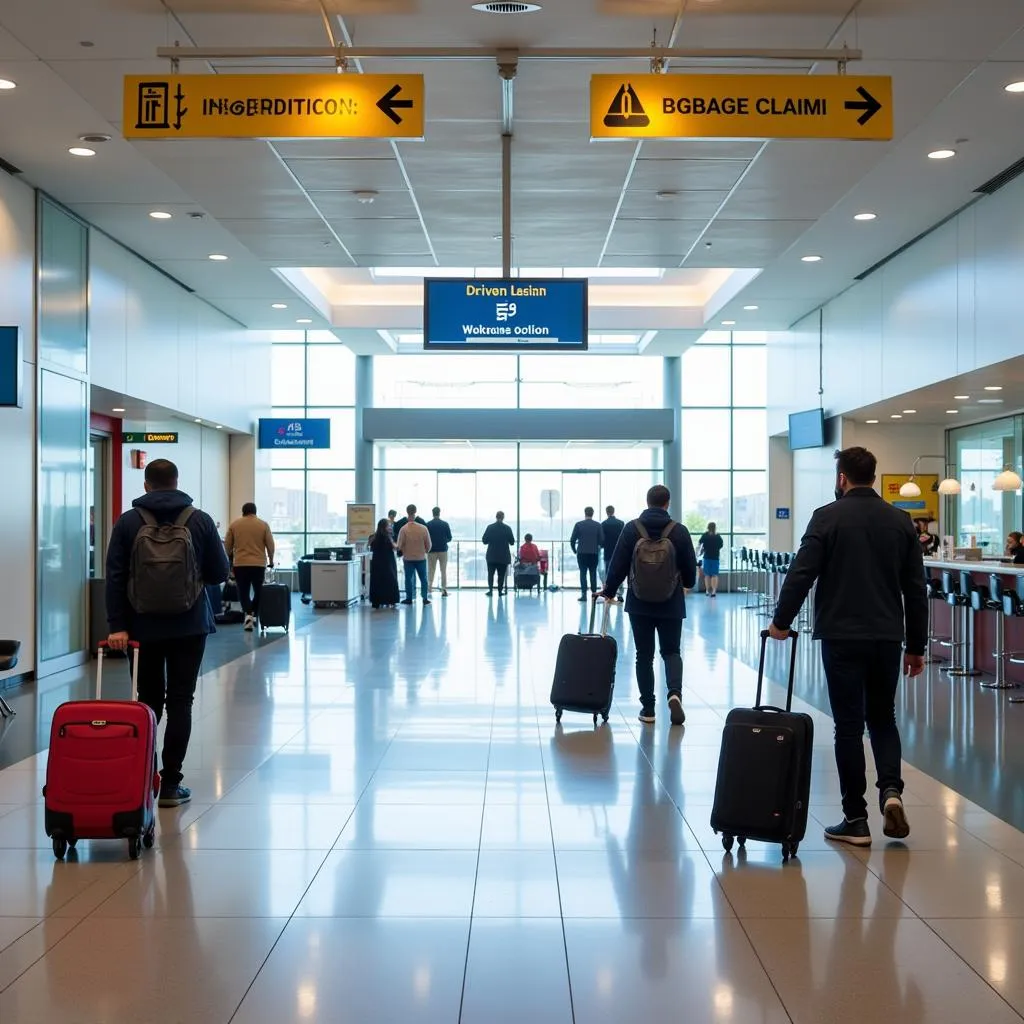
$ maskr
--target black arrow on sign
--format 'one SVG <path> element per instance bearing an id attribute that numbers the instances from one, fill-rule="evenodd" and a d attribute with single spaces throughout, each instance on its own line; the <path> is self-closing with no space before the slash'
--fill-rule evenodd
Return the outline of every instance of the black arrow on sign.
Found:
<path id="1" fill-rule="evenodd" d="M 882 109 L 882 104 L 861 85 L 857 90 L 858 94 L 862 97 L 862 101 L 845 101 L 845 109 L 864 111 L 858 119 L 858 123 L 863 126 Z"/>
<path id="2" fill-rule="evenodd" d="M 396 124 L 402 124 L 402 118 L 395 113 L 396 109 L 410 109 L 414 106 L 413 99 L 395 99 L 401 90 L 401 85 L 394 85 L 377 103 L 378 108 Z"/>

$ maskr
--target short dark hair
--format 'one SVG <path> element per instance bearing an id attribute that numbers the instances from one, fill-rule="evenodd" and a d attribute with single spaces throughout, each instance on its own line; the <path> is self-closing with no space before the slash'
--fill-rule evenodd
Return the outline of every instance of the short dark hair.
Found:
<path id="1" fill-rule="evenodd" d="M 668 506 L 671 499 L 671 495 L 669 489 L 663 485 L 655 485 L 648 490 L 646 499 L 648 507 L 655 508 L 664 508 Z"/>
<path id="2" fill-rule="evenodd" d="M 432 510 L 432 515 L 439 518 L 441 511 L 440 507 L 435 506 Z"/>
<path id="3" fill-rule="evenodd" d="M 248 516 L 250 515 L 255 516 L 257 513 L 257 507 L 255 503 L 249 502 L 242 505 L 242 516 Z"/>
<path id="4" fill-rule="evenodd" d="M 594 510 L 592 506 L 587 506 L 584 510 L 585 517 L 590 518 L 594 516 Z"/>
<path id="5" fill-rule="evenodd" d="M 1024 534 L 1018 531 L 1011 531 L 1008 535 L 1008 537 L 1013 539 L 1019 546 L 1024 538 Z"/>
<path id="6" fill-rule="evenodd" d="M 526 533 L 524 539 L 525 543 L 532 543 L 533 539 L 533 535 L 530 533 Z"/>
<path id="7" fill-rule="evenodd" d="M 496 519 L 499 520 L 503 520 L 505 515 L 504 512 L 500 510 L 496 512 Z"/>
<path id="8" fill-rule="evenodd" d="M 389 518 L 397 515 L 397 511 L 393 509 L 389 509 L 387 514 Z"/>
<path id="9" fill-rule="evenodd" d="M 169 460 L 161 458 L 153 461 L 146 466 L 144 478 L 151 488 L 159 490 L 164 489 L 176 489 L 178 482 L 178 469 L 174 463 Z"/>
<path id="10" fill-rule="evenodd" d="M 407 506 L 406 511 L 408 515 L 413 516 L 417 513 L 417 508 L 415 504 L 411 504 Z"/>
<path id="11" fill-rule="evenodd" d="M 835 452 L 836 467 L 838 472 L 844 474 L 852 486 L 871 486 L 875 481 L 877 465 L 877 459 L 870 451 L 865 448 L 857 446 L 844 449 Z"/>
<path id="12" fill-rule="evenodd" d="M 707 525 L 707 531 L 711 534 L 715 534 L 717 529 L 715 521 L 710 521 Z"/>
<path id="13" fill-rule="evenodd" d="M 615 512 L 614 506 L 607 506 L 605 511 L 608 516 L 613 516 Z"/>

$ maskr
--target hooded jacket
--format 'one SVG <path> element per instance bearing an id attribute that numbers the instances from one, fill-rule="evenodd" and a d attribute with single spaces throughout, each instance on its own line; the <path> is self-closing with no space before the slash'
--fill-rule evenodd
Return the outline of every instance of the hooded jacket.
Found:
<path id="1" fill-rule="evenodd" d="M 143 521 L 136 509 L 142 508 L 152 513 L 159 523 L 173 522 L 183 509 L 193 504 L 192 497 L 179 490 L 150 491 L 132 502 L 133 508 L 122 514 L 113 528 L 108 547 L 106 563 L 106 599 L 108 623 L 111 632 L 127 631 L 131 639 L 141 642 L 207 634 L 215 631 L 212 610 L 205 590 L 190 611 L 175 615 L 138 614 L 128 602 L 128 582 L 133 544 Z M 218 585 L 227 579 L 230 569 L 224 547 L 211 517 L 197 508 L 188 521 L 199 568 L 205 585 Z"/>

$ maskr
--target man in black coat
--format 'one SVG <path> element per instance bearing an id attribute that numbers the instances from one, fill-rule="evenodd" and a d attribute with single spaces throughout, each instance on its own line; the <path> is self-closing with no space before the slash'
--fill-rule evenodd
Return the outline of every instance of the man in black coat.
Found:
<path id="1" fill-rule="evenodd" d="M 486 559 L 488 578 L 487 596 L 492 595 L 496 575 L 499 597 L 505 593 L 508 567 L 511 563 L 511 548 L 516 542 L 515 534 L 504 521 L 504 513 L 498 510 L 495 522 L 487 526 L 481 541 L 486 547 Z"/>
<path id="2" fill-rule="evenodd" d="M 769 632 L 776 639 L 785 639 L 811 587 L 816 583 L 814 637 L 819 640 L 835 726 L 835 755 L 840 778 L 844 821 L 825 830 L 826 839 L 864 847 L 871 844 L 865 796 L 867 784 L 863 737 L 866 724 L 873 750 L 885 836 L 903 840 L 910 832 L 902 801 L 901 742 L 895 716 L 895 698 L 901 672 L 911 678 L 923 672 L 928 616 L 922 550 L 909 515 L 882 500 L 873 488 L 877 464 L 873 453 L 856 446 L 836 453 L 837 478 L 836 501 L 817 510 L 811 519 L 794 562 L 786 576 Z"/>

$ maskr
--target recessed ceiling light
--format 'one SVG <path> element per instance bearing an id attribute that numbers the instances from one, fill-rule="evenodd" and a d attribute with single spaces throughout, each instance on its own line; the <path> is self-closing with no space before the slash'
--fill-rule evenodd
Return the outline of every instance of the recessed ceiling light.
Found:
<path id="1" fill-rule="evenodd" d="M 1002 386 L 985 386 L 983 390 L 990 392 L 997 392 L 1003 390 Z"/>
<path id="2" fill-rule="evenodd" d="M 932 160 L 944 160 L 952 158 L 956 155 L 956 151 L 952 149 L 938 149 L 928 153 L 928 158 Z"/>
<path id="3" fill-rule="evenodd" d="M 734 326 L 737 322 L 734 320 L 724 320 L 720 322 L 722 326 Z"/>
<path id="4" fill-rule="evenodd" d="M 309 318 L 298 318 L 295 323 L 302 324 L 311 324 L 313 321 Z"/>
<path id="5" fill-rule="evenodd" d="M 96 155 L 95 150 L 85 147 L 75 146 L 68 149 L 69 154 L 78 157 L 92 157 Z"/>
<path id="6" fill-rule="evenodd" d="M 742 308 L 746 311 L 757 311 L 760 307 L 757 305 L 746 305 Z"/>
<path id="7" fill-rule="evenodd" d="M 819 255 L 806 255 L 800 258 L 802 261 L 808 263 L 813 263 L 821 261 L 822 257 Z"/>
<path id="8" fill-rule="evenodd" d="M 958 414 L 959 410 L 957 409 L 947 409 L 946 412 L 947 415 L 953 415 Z"/>
<path id="9" fill-rule="evenodd" d="M 977 400 L 978 404 L 1003 404 L 1003 399 L 990 398 L 986 398 Z"/>
<path id="10" fill-rule="evenodd" d="M 271 308 L 280 310 L 288 308 L 286 303 L 281 303 L 272 303 Z"/>
<path id="11" fill-rule="evenodd" d="M 965 401 L 969 400 L 970 396 L 968 395 L 954 395 L 954 399 L 960 401 Z"/>
<path id="12" fill-rule="evenodd" d="M 879 420 L 877 419 L 868 419 L 864 422 L 867 424 L 878 424 Z"/>
<path id="13" fill-rule="evenodd" d="M 1024 93 L 1024 81 L 1014 81 L 1005 86 L 1005 91 L 1012 93 Z"/>
<path id="14" fill-rule="evenodd" d="M 865 211 L 857 214 L 853 217 L 857 221 L 872 221 L 876 219 L 877 215 L 872 212 Z"/>
<path id="15" fill-rule="evenodd" d="M 125 408 L 118 407 L 114 407 L 111 411 L 114 413 L 123 413 L 125 412 Z"/>
<path id="16" fill-rule="evenodd" d="M 154 210 L 149 213 L 149 215 L 152 219 L 161 220 L 167 220 L 172 218 L 172 214 L 166 211 Z"/>
<path id="17" fill-rule="evenodd" d="M 901 412 L 906 415 L 916 414 L 917 410 L 915 409 L 905 409 Z"/>
<path id="18" fill-rule="evenodd" d="M 222 425 L 217 425 L 216 424 L 215 429 L 220 430 L 222 429 Z"/>
<path id="19" fill-rule="evenodd" d="M 223 254 L 214 253 L 209 255 L 208 259 L 212 261 L 227 261 L 229 257 Z"/>
<path id="20" fill-rule="evenodd" d="M 899 414 L 891 414 L 890 417 L 892 419 L 901 419 L 903 415 Z"/>
<path id="21" fill-rule="evenodd" d="M 12 90 L 17 87 L 15 82 L 11 80 L 7 79 L 0 79 L 0 90 Z"/>
<path id="22" fill-rule="evenodd" d="M 202 422 L 201 418 L 195 418 L 194 421 L 196 423 L 202 423 Z"/>

